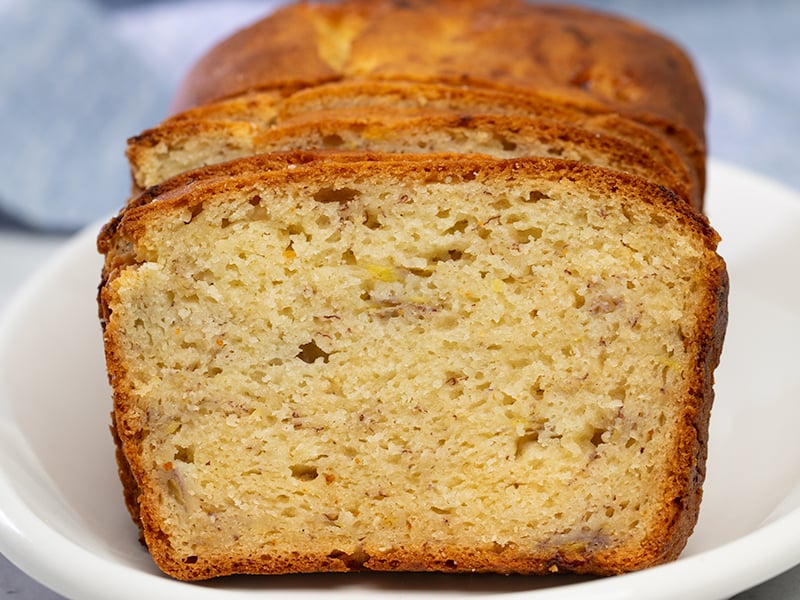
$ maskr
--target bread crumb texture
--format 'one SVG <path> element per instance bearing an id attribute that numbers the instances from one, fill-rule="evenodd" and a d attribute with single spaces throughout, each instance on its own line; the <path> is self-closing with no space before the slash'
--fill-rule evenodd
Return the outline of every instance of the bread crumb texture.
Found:
<path id="1" fill-rule="evenodd" d="M 110 311 L 106 332 L 116 386 L 117 422 L 139 490 L 144 534 L 161 567 L 188 580 L 226 573 L 372 569 L 526 572 L 564 570 L 612 573 L 662 561 L 677 552 L 663 536 L 674 527 L 696 458 L 683 456 L 698 434 L 686 425 L 700 401 L 695 377 L 699 311 L 712 302 L 707 275 L 715 253 L 675 207 L 553 179 L 444 177 L 425 183 L 368 174 L 340 182 L 297 177 L 277 186 L 267 174 L 245 185 L 206 186 L 201 201 L 145 206 L 132 238 L 136 260 L 116 273 L 104 290 Z"/>

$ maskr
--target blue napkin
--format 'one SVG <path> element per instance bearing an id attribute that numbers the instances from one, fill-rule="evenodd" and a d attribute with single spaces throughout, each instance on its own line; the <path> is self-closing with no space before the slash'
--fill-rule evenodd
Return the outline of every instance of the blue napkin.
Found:
<path id="1" fill-rule="evenodd" d="M 167 112 L 171 91 L 166 83 L 159 79 L 124 42 L 114 37 L 107 26 L 102 8 L 87 0 L 8 0 L 0 6 L 0 215 L 3 219 L 41 230 L 70 231 L 118 209 L 130 192 L 130 177 L 124 153 L 126 138 L 163 119 Z"/>

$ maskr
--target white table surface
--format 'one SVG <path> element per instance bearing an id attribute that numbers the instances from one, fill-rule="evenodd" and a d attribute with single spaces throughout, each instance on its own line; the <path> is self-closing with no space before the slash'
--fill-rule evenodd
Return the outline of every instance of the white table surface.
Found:
<path id="1" fill-rule="evenodd" d="M 767 175 L 800 191 L 800 164 L 797 160 L 800 136 L 800 3 L 793 0 L 734 0 L 727 2 L 712 0 L 678 0 L 660 3 L 629 0 L 586 0 L 582 3 L 600 6 L 633 15 L 679 40 L 693 55 L 706 88 L 709 104 L 708 136 L 711 155 Z M 114 8 L 112 24 L 123 38 L 136 39 L 146 28 L 149 34 L 148 48 L 142 48 L 145 58 L 160 69 L 163 77 L 173 84 L 206 42 L 248 20 L 259 11 L 258 2 L 214 3 L 208 2 L 164 3 L 162 7 L 146 4 L 119 7 L 125 0 L 106 0 Z M 0 218 L 0 314 L 18 287 L 68 239 L 67 235 L 29 231 Z M 45 588 L 0 556 L 0 595 L 17 600 L 50 600 L 62 597 Z M 736 600 L 800 600 L 800 566 L 736 596 Z M 174 28 L 190 5 L 194 8 L 192 24 L 192 43 L 186 53 L 175 55 Z M 156 18 L 161 27 L 151 27 Z"/>

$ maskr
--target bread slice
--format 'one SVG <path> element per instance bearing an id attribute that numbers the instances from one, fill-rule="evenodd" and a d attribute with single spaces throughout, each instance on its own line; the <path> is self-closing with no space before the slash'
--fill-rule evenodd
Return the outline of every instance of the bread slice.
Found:
<path id="1" fill-rule="evenodd" d="M 527 156 L 554 157 L 577 160 L 642 176 L 670 189 L 700 210 L 702 195 L 683 162 L 665 164 L 653 157 L 646 137 L 631 143 L 623 139 L 563 121 L 508 115 L 461 115 L 443 112 L 421 113 L 408 109 L 393 109 L 386 107 L 360 107 L 307 112 L 270 127 L 252 121 L 202 120 L 171 121 L 130 139 L 127 152 L 136 185 L 144 189 L 189 169 L 255 154 L 303 149 L 309 150 L 320 149 L 379 151 L 394 153 L 479 153 L 502 158 Z"/>
<path id="2" fill-rule="evenodd" d="M 126 210 L 105 235 L 117 236 L 116 248 L 127 247 L 99 291 L 125 495 L 156 563 L 168 574 L 191 581 L 225 574 L 368 570 L 620 573 L 677 557 L 694 525 L 701 497 L 712 386 L 725 328 L 727 281 L 724 263 L 715 251 L 718 238 L 705 219 L 665 189 L 633 176 L 558 159 L 499 160 L 475 156 L 296 159 L 274 155 L 237 160 L 224 178 L 201 172 Z"/>
<path id="3" fill-rule="evenodd" d="M 252 93 L 191 108 L 173 115 L 161 125 L 169 126 L 190 121 L 242 121 L 270 126 L 320 113 L 343 108 L 373 110 L 377 108 L 402 109 L 426 113 L 435 112 L 455 113 L 462 116 L 497 115 L 511 115 L 546 119 L 584 128 L 590 131 L 619 138 L 644 150 L 691 182 L 691 186 L 703 191 L 705 183 L 705 143 L 703 138 L 686 129 L 667 122 L 639 122 L 630 117 L 624 117 L 607 107 L 583 105 L 541 90 L 532 89 L 521 93 L 461 85 L 399 81 L 376 81 L 359 79 L 341 81 L 297 89 L 280 89 Z"/>
<path id="4" fill-rule="evenodd" d="M 337 82 L 302 88 L 283 94 L 274 118 L 278 122 L 310 113 L 338 108 L 387 107 L 429 111 L 440 110 L 468 115 L 497 114 L 539 117 L 580 126 L 592 131 L 621 138 L 651 152 L 654 158 L 678 170 L 688 169 L 694 186 L 703 191 L 705 184 L 706 145 L 703 128 L 689 128 L 671 121 L 631 110 L 621 114 L 608 106 L 577 101 L 566 95 L 534 87 L 523 91 L 502 90 L 483 87 L 402 81 L 342 80 Z M 245 96 L 254 99 L 275 93 L 264 92 Z M 205 105 L 207 117 L 217 110 L 210 105 Z M 240 115 L 250 112 L 240 108 Z M 224 106 L 230 101 L 222 101 L 219 105 Z"/>

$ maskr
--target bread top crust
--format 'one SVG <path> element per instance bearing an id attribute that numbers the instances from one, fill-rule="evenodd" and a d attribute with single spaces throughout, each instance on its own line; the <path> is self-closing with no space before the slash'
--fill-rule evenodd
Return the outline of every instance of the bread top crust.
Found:
<path id="1" fill-rule="evenodd" d="M 597 110 L 612 109 L 645 120 L 666 122 L 691 130 L 698 140 L 704 141 L 705 104 L 698 80 L 687 54 L 671 41 L 629 20 L 581 8 L 529 4 L 521 1 L 481 0 L 477 2 L 404 0 L 348 0 L 335 4 L 303 3 L 289 6 L 237 33 L 210 50 L 187 75 L 173 104 L 175 111 L 258 90 L 295 89 L 344 79 L 389 80 L 437 82 L 522 91 L 535 90 Z"/>

